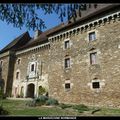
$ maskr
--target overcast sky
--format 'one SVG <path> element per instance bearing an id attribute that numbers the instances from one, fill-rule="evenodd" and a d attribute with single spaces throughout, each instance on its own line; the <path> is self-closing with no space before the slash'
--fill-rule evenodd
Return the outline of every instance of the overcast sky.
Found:
<path id="1" fill-rule="evenodd" d="M 11 24 L 7 25 L 9 24 L 5 24 L 7 23 L 0 20 L 0 50 L 10 43 L 10 42 L 23 33 L 27 31 L 29 32 L 30 36 L 33 37 L 34 33 L 34 31 L 30 30 L 32 31 L 28 31 L 27 28 L 25 28 L 25 27 L 20 30 L 19 28 L 12 27 L 14 26 Z M 61 23 L 60 19 L 57 18 L 59 17 L 55 14 L 47 15 L 42 14 L 44 13 L 39 14 L 41 15 L 41 19 L 42 17 L 45 22 L 47 29 L 42 30 L 44 31 L 53 27 Z"/>

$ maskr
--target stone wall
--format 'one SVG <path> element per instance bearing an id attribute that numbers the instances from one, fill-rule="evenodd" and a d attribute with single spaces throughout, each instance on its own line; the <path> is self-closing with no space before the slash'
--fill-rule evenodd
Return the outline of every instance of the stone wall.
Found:
<path id="1" fill-rule="evenodd" d="M 20 94 L 20 90 L 22 86 L 24 86 L 24 96 L 25 98 L 26 91 L 25 89 L 27 89 L 27 85 L 32 83 L 33 84 L 35 85 L 35 95 L 38 94 L 37 91 L 38 87 L 41 86 L 45 88 L 47 92 L 48 90 L 49 92 L 48 82 L 49 60 L 48 58 L 49 54 L 49 48 L 41 48 L 43 49 L 31 52 L 24 53 L 16 55 L 15 69 L 14 71 L 13 90 L 12 94 L 14 95 L 15 89 L 15 87 L 18 87 L 18 93 L 16 94 Z M 37 73 L 32 79 L 32 77 L 27 80 L 27 77 L 29 73 L 28 72 L 30 67 L 30 63 L 36 61 L 37 63 L 36 71 Z M 20 78 L 18 79 L 16 79 L 16 72 L 19 71 L 20 73 Z M 17 60 L 20 59 L 20 64 L 17 63 Z"/>
<path id="2" fill-rule="evenodd" d="M 8 55 L 2 56 L 0 56 L 0 61 L 3 61 L 1 75 L 1 77 L 4 81 L 4 93 L 6 93 L 7 81 L 8 77 L 8 73 L 9 59 L 9 54 L 8 56 L 9 53 L 6 54 Z"/>
<path id="3" fill-rule="evenodd" d="M 59 100 L 60 102 L 85 104 L 90 105 L 111 106 L 119 106 L 119 100 L 120 98 L 119 93 L 120 89 L 119 84 L 120 84 L 119 80 L 120 76 L 120 43 L 120 22 L 117 20 L 116 22 L 112 20 L 111 19 L 110 23 L 106 23 L 100 26 L 92 27 L 91 30 L 84 31 L 78 34 L 73 35 L 73 34 L 68 38 L 70 38 L 71 46 L 69 49 L 65 50 L 63 49 L 64 45 L 64 42 L 65 38 L 51 41 L 50 46 L 51 44 L 50 59 L 50 67 L 51 69 L 49 75 L 49 79 L 50 95 L 55 98 Z M 90 53 L 94 51 L 97 51 L 98 63 L 94 65 L 90 65 Z M 91 88 L 91 81 L 95 78 L 96 80 L 96 78 L 100 80 L 100 86 L 101 86 L 99 90 L 95 90 Z M 71 58 L 71 66 L 69 69 L 65 69 L 64 66 L 64 60 L 67 55 Z M 97 32 L 96 33 L 96 40 L 88 42 L 88 33 L 93 31 Z M 68 81 L 68 79 L 71 84 L 71 89 L 67 91 L 65 89 L 65 81 Z"/>
<path id="4" fill-rule="evenodd" d="M 120 15 L 119 10 L 115 9 L 114 12 L 109 10 L 109 16 L 108 13 L 100 14 L 100 16 L 96 16 L 88 21 L 87 20 L 80 23 L 80 25 L 78 24 L 69 30 L 65 29 L 54 36 L 50 37 L 46 47 L 42 43 L 41 47 L 35 46 L 35 49 L 32 47 L 25 50 L 17 51 L 16 54 L 11 54 L 0 56 L 0 60 L 3 60 L 2 77 L 5 81 L 5 91 L 11 89 L 11 84 L 13 81 L 12 88 L 12 95 L 16 97 L 16 95 L 20 95 L 22 86 L 24 88 L 23 93 L 24 91 L 24 98 L 26 95 L 28 85 L 32 84 L 35 86 L 34 97 L 38 96 L 38 87 L 41 86 L 45 87 L 51 97 L 58 99 L 59 102 L 66 103 L 73 103 L 91 105 L 99 106 L 103 106 L 120 107 L 120 100 L 119 102 L 120 97 L 119 93 L 120 89 L 120 81 L 119 83 L 120 75 L 120 30 Z M 90 64 L 90 57 L 91 53 L 97 53 L 96 64 Z M 70 59 L 70 67 L 66 69 L 65 66 L 65 61 L 66 57 Z M 96 39 L 92 41 L 89 41 L 89 35 L 93 32 L 95 33 Z M 65 50 L 64 45 L 66 40 L 70 40 L 70 47 Z M 99 88 L 93 88 L 93 84 L 95 81 L 99 82 Z M 30 72 L 31 64 L 34 64 L 36 67 L 34 72 Z M 66 90 L 65 85 L 66 83 L 70 84 L 70 88 Z M 19 72 L 20 74 L 18 79 L 16 73 Z M 17 63 L 20 58 L 20 64 Z M 15 90 L 17 93 L 15 95 Z M 17 92 L 16 90 L 17 86 Z"/>

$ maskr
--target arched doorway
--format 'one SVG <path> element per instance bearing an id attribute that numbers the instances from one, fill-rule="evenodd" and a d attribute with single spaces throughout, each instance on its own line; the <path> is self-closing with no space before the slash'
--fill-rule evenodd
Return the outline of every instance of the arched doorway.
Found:
<path id="1" fill-rule="evenodd" d="M 35 85 L 32 83 L 28 85 L 27 92 L 27 97 L 34 98 L 34 93 Z"/>

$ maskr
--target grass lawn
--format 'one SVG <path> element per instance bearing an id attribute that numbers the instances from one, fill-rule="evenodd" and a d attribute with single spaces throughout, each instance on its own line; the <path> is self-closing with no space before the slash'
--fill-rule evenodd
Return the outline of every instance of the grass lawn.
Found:
<path id="1" fill-rule="evenodd" d="M 68 115 L 72 116 L 72 115 L 76 116 L 77 114 L 78 113 L 70 110 L 64 110 L 57 106 L 52 107 L 48 106 L 50 107 L 42 106 L 32 107 L 26 106 L 26 102 L 28 101 L 18 100 L 3 100 L 3 107 L 7 110 L 9 111 L 9 115 L 20 115 L 25 116 L 23 115 L 27 116 L 25 115 L 35 116 L 39 115 L 40 116 L 63 116 Z"/>
<path id="2" fill-rule="evenodd" d="M 3 100 L 3 106 L 5 109 L 9 111 L 9 115 L 12 116 L 18 116 L 16 115 L 21 116 L 28 116 L 26 115 L 31 116 L 120 116 L 120 109 L 119 109 L 101 108 L 101 110 L 96 112 L 93 114 L 91 114 L 93 110 L 93 108 L 89 108 L 89 110 L 87 111 L 82 112 L 84 113 L 80 113 L 77 109 L 73 109 L 70 107 L 62 109 L 60 106 L 51 106 L 53 107 L 49 106 L 50 107 L 42 106 L 32 107 L 26 106 L 26 102 L 28 101 L 20 100 Z"/>

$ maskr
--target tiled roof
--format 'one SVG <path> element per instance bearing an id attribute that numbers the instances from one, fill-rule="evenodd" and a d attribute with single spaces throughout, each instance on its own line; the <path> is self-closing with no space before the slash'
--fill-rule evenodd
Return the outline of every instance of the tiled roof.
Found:
<path id="1" fill-rule="evenodd" d="M 7 51 L 11 49 L 14 49 L 23 45 L 24 45 L 31 39 L 28 32 L 26 32 L 16 38 L 10 43 L 0 51 L 0 53 L 6 52 Z"/>
<path id="2" fill-rule="evenodd" d="M 52 32 L 57 30 L 61 28 L 61 26 L 64 26 L 64 23 L 63 23 L 59 25 L 54 27 L 54 28 L 47 30 L 46 31 L 41 33 L 38 37 L 37 39 L 32 38 L 27 44 L 15 50 L 19 50 L 31 47 L 32 46 L 38 45 L 48 42 L 48 35 Z"/>
<path id="3" fill-rule="evenodd" d="M 95 9 L 95 7 L 88 8 L 88 7 L 87 5 L 87 10 L 83 11 L 81 11 L 81 18 L 78 14 L 78 11 L 77 13 L 77 17 L 75 21 L 73 21 L 72 17 L 71 20 L 70 19 L 67 23 L 69 24 L 65 24 L 62 26 L 58 28 L 60 29 L 55 30 L 48 35 L 51 36 L 56 33 L 61 31 L 62 30 L 68 29 L 68 28 L 72 26 L 72 27 L 77 24 L 83 22 L 83 21 L 93 17 L 101 13 L 106 12 L 106 11 L 111 9 L 117 6 L 120 6 L 120 4 L 98 4 L 98 5 Z M 93 3 L 92 6 L 94 5 Z"/>
<path id="4" fill-rule="evenodd" d="M 44 32 L 41 32 L 41 33 L 38 37 L 37 39 L 30 38 L 30 37 L 27 32 L 25 33 L 24 33 L 14 40 L 3 49 L 0 51 L 2 52 L 6 51 L 12 48 L 15 48 L 16 50 L 20 50 L 28 48 L 34 46 L 42 44 L 48 42 L 48 37 L 61 31 L 62 30 L 68 29 L 69 28 L 75 26 L 75 25 L 80 23 L 83 22 L 83 21 L 93 17 L 94 16 L 99 15 L 101 13 L 106 12 L 106 11 L 111 9 L 112 8 L 116 7 L 116 5 L 118 6 L 119 5 L 120 5 L 120 4 L 103 4 L 98 4 L 97 7 L 94 7 L 94 4 L 90 4 L 93 6 L 90 7 L 88 3 L 87 6 L 87 10 L 83 11 L 81 11 L 81 15 L 80 17 L 78 11 L 77 14 L 76 21 L 73 21 L 72 17 L 69 21 L 65 22 L 67 23 L 62 23 L 58 25 L 57 26 L 50 29 Z M 26 35 L 28 36 L 28 40 L 23 40 L 23 39 Z M 19 42 L 21 41 L 21 45 Z M 19 43 L 19 46 L 18 44 Z"/>

